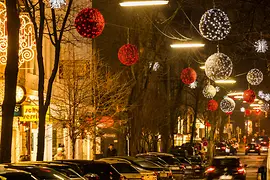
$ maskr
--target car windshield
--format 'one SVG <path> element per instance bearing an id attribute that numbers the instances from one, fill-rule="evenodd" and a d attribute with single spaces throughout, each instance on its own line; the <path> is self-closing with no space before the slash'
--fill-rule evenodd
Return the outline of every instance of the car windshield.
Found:
<path id="1" fill-rule="evenodd" d="M 134 161 L 135 163 L 144 168 L 160 168 L 160 166 L 150 161 L 145 161 L 137 160 L 139 161 Z"/>
<path id="2" fill-rule="evenodd" d="M 18 179 L 29 180 L 35 180 L 35 178 L 33 178 L 30 174 L 18 173 L 8 173 L 6 174 L 2 174 L 0 175 L 0 179 L 4 179 L 5 180 L 5 179 L 10 180 Z"/>
<path id="3" fill-rule="evenodd" d="M 178 165 L 180 162 L 175 158 L 171 156 L 161 156 L 160 158 L 164 160 L 167 164 L 172 165 Z"/>
<path id="4" fill-rule="evenodd" d="M 40 168 L 28 166 L 29 167 L 23 167 L 17 166 L 15 167 L 14 168 L 14 169 L 18 169 L 23 170 L 29 172 L 40 179 L 53 179 L 58 180 L 58 179 L 62 180 L 64 179 L 68 179 L 68 177 L 57 171 L 49 168 L 41 167 Z M 13 168 L 12 166 L 11 168 Z"/>
<path id="5" fill-rule="evenodd" d="M 139 173 L 137 170 L 130 165 L 126 163 L 116 163 L 111 165 L 120 173 Z"/>
<path id="6" fill-rule="evenodd" d="M 224 159 L 214 159 L 212 165 L 215 166 L 219 166 L 234 167 L 238 167 L 240 164 L 239 159 L 233 158 L 228 158 Z"/>
<path id="7" fill-rule="evenodd" d="M 81 177 L 77 172 L 72 169 L 68 167 L 62 166 L 56 166 L 52 168 L 62 173 L 71 178 L 81 178 Z"/>
<path id="8" fill-rule="evenodd" d="M 249 144 L 247 145 L 251 148 L 254 148 L 258 145 L 254 144 Z"/>

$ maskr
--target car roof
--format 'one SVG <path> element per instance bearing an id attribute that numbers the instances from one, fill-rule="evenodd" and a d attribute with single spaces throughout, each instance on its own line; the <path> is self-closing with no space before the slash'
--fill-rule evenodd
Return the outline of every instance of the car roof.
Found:
<path id="1" fill-rule="evenodd" d="M 241 159 L 237 156 L 217 156 L 215 157 L 213 158 L 215 159 Z"/>
<path id="2" fill-rule="evenodd" d="M 168 153 L 156 152 L 150 152 L 146 153 L 143 153 L 135 155 L 138 156 L 145 156 L 149 155 L 160 156 L 169 156 L 174 157 L 174 155 Z"/>
<path id="3" fill-rule="evenodd" d="M 120 163 L 127 164 L 131 164 L 125 160 L 119 159 L 101 159 L 103 160 L 98 160 L 95 162 L 100 162 L 98 161 L 104 162 L 110 164 L 115 164 Z"/>

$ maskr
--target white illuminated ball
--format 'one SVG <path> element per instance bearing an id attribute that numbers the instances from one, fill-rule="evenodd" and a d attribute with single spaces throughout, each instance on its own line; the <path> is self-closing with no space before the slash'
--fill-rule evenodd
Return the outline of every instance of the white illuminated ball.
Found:
<path id="1" fill-rule="evenodd" d="M 232 99 L 228 97 L 224 98 L 220 103 L 220 107 L 221 109 L 224 113 L 228 113 L 234 111 L 235 107 L 235 101 Z"/>
<path id="2" fill-rule="evenodd" d="M 203 95 L 207 98 L 213 98 L 216 94 L 216 88 L 213 86 L 209 84 L 205 86 L 203 90 Z"/>
<path id="3" fill-rule="evenodd" d="M 263 80 L 263 74 L 259 69 L 253 68 L 255 69 L 251 69 L 248 73 L 246 77 L 247 80 L 249 84 L 254 85 L 259 85 Z"/>

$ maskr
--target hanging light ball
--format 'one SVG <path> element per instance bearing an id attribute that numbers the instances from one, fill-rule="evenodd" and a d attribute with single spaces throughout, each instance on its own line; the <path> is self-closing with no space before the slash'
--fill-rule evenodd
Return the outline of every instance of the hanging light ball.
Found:
<path id="1" fill-rule="evenodd" d="M 246 109 L 245 112 L 245 116 L 250 116 L 252 112 L 250 109 Z"/>
<path id="2" fill-rule="evenodd" d="M 216 88 L 213 86 L 209 84 L 205 86 L 203 90 L 203 93 L 204 97 L 209 98 L 213 98 L 216 94 Z"/>
<path id="3" fill-rule="evenodd" d="M 265 103 L 261 105 L 261 110 L 267 112 L 269 111 L 269 104 L 267 103 Z"/>
<path id="4" fill-rule="evenodd" d="M 208 57 L 208 58 L 205 63 L 205 70 L 206 76 L 210 79 L 214 81 L 217 80 L 223 80 L 228 78 L 231 74 L 233 69 L 233 65 L 232 62 L 228 56 L 222 53 L 216 53 Z"/>
<path id="5" fill-rule="evenodd" d="M 224 98 L 220 103 L 220 106 L 221 110 L 225 113 L 229 113 L 233 111 L 235 108 L 235 104 L 234 100 L 228 97 Z"/>
<path id="6" fill-rule="evenodd" d="M 243 101 L 245 101 L 250 104 L 254 102 L 256 97 L 255 92 L 253 90 L 249 89 L 248 89 L 244 91 L 243 97 Z"/>
<path id="7" fill-rule="evenodd" d="M 184 84 L 190 84 L 194 82 L 195 82 L 196 78 L 197 78 L 197 74 L 195 70 L 189 67 L 190 68 L 186 68 L 182 70 L 181 75 L 181 79 Z"/>
<path id="8" fill-rule="evenodd" d="M 103 31 L 105 25 L 105 21 L 102 14 L 97 9 L 93 8 L 85 8 L 79 12 L 75 20 L 75 26 L 77 31 L 81 36 L 89 38 L 95 38 L 100 35 Z"/>
<path id="9" fill-rule="evenodd" d="M 231 25 L 228 17 L 227 14 L 219 9 L 211 9 L 207 11 L 202 15 L 199 25 L 199 29 L 202 36 L 207 39 L 211 41 L 216 41 L 223 40 L 229 33 L 231 29 Z"/>
<path id="10" fill-rule="evenodd" d="M 139 59 L 139 54 L 138 50 L 136 46 L 132 44 L 126 44 L 121 47 L 120 48 L 118 52 L 118 58 L 121 63 L 127 66 L 130 66 L 136 64 Z"/>
<path id="11" fill-rule="evenodd" d="M 211 111 L 216 111 L 218 107 L 218 105 L 217 101 L 216 101 L 212 99 L 213 100 L 209 100 L 208 103 L 207 107 L 208 105 L 207 109 Z"/>
<path id="12" fill-rule="evenodd" d="M 253 68 L 255 69 L 251 69 L 248 73 L 246 77 L 249 84 L 254 85 L 259 85 L 263 80 L 263 74 L 259 69 Z"/>

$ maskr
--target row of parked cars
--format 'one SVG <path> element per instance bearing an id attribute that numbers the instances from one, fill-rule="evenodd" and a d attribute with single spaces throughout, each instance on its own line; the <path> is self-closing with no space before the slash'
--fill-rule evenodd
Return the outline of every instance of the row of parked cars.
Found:
<path id="1" fill-rule="evenodd" d="M 197 177 L 203 177 L 205 168 L 199 156 L 189 157 L 189 158 L 166 153 L 151 152 L 149 153 L 139 154 L 135 157 L 127 156 L 119 156 L 104 158 L 97 160 L 65 160 L 34 162 L 25 162 L 5 164 L 0 165 L 0 178 L 13 179 L 37 180 L 50 179 L 58 179 L 60 180 L 69 179 L 80 180 L 78 179 L 99 180 L 97 179 L 106 180 L 122 180 L 126 179 L 139 180 L 159 180 L 172 179 L 179 180 Z"/>

